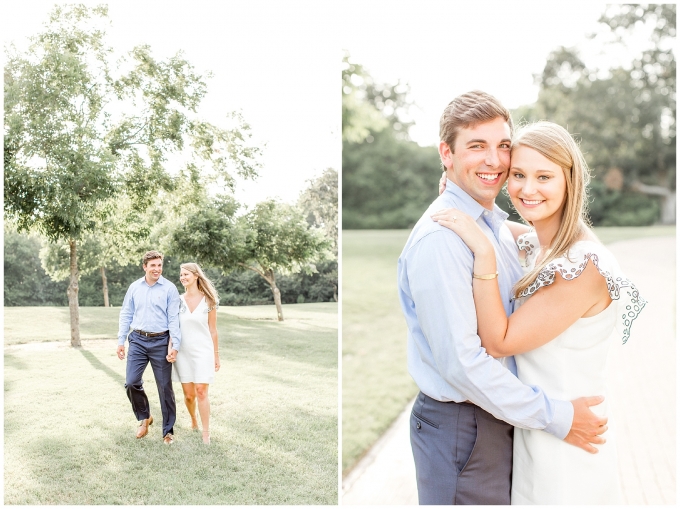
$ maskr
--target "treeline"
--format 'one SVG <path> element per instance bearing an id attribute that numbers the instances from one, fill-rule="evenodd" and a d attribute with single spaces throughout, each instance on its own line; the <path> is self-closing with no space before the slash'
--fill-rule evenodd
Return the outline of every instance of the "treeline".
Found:
<path id="1" fill-rule="evenodd" d="M 152 229 L 130 230 L 130 217 L 125 213 L 114 216 L 114 223 L 129 223 L 125 230 L 117 232 L 105 228 L 85 236 L 79 246 L 79 306 L 120 306 L 130 283 L 144 275 L 140 262 L 142 254 L 148 249 L 161 249 L 165 256 L 163 274 L 181 289 L 179 278 L 180 264 L 185 261 L 198 261 L 219 290 L 221 305 L 254 305 L 274 303 L 277 289 L 282 304 L 337 301 L 338 282 L 337 223 L 337 203 L 338 173 L 333 169 L 327 169 L 318 178 L 310 180 L 294 206 L 269 200 L 258 204 L 244 214 L 235 215 L 241 207 L 232 199 L 223 198 L 221 202 L 201 202 L 201 209 L 192 213 L 159 219 L 155 208 L 144 215 L 134 216 L 139 224 L 154 224 Z M 68 306 L 66 290 L 70 281 L 68 244 L 49 240 L 38 232 L 18 232 L 13 221 L 6 221 L 4 228 L 4 306 Z M 263 265 L 276 267 L 264 277 Z M 250 263 L 241 262 L 251 257 Z"/>
<path id="2" fill-rule="evenodd" d="M 589 188 L 590 219 L 595 226 L 642 226 L 656 223 L 671 224 L 675 223 L 676 149 L 676 69 L 672 46 L 675 39 L 675 4 L 610 6 L 599 21 L 609 29 L 615 44 L 622 44 L 626 36 L 643 26 L 651 29 L 651 46 L 626 68 L 596 69 L 587 68 L 575 50 L 560 47 L 551 53 L 541 74 L 536 77 L 540 93 L 537 102 L 512 111 L 516 124 L 540 120 L 553 121 L 568 128 L 577 137 L 594 177 Z M 384 229 L 412 227 L 436 195 L 441 166 L 436 146 L 422 147 L 408 138 L 410 100 L 407 86 L 376 83 L 366 70 L 345 55 L 343 72 L 343 229 Z M 507 195 L 503 191 L 497 200 L 499 206 L 518 219 Z"/>
<path id="3" fill-rule="evenodd" d="M 4 306 L 68 306 L 66 291 L 69 282 L 68 277 L 55 281 L 47 274 L 42 266 L 39 253 L 45 246 L 45 241 L 35 234 L 21 234 L 6 228 L 4 234 Z M 279 276 L 277 280 L 283 304 L 333 301 L 337 285 L 337 260 L 333 260 L 316 264 L 317 272 L 312 274 L 299 273 Z M 221 305 L 250 305 L 273 304 L 273 295 L 269 286 L 259 275 L 252 272 L 235 272 L 225 275 L 215 268 L 206 268 L 206 274 L 215 284 L 219 292 Z M 130 283 L 144 276 L 140 263 L 123 266 L 115 263 L 107 268 L 107 281 L 110 306 L 120 306 Z M 80 306 L 103 306 L 102 278 L 99 270 L 80 277 L 79 302 Z M 179 278 L 179 266 L 184 260 L 170 256 L 165 258 L 163 275 L 181 289 Z"/>

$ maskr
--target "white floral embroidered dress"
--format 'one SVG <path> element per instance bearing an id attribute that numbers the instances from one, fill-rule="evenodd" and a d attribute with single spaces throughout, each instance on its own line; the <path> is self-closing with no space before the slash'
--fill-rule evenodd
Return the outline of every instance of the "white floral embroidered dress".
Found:
<path id="1" fill-rule="evenodd" d="M 621 340 L 625 343 L 629 338 L 631 324 L 645 305 L 636 288 L 622 273 L 613 255 L 601 244 L 591 241 L 580 241 L 573 246 L 567 256 L 554 260 L 542 271 L 534 284 L 517 300 L 516 307 L 520 305 L 538 289 L 553 283 L 556 276 L 567 280 L 577 278 L 589 263 L 593 263 L 606 280 L 612 302 L 607 309 L 594 316 L 580 319 L 555 339 L 532 351 L 515 356 L 519 379 L 525 384 L 539 386 L 552 398 L 570 401 L 583 396 L 605 395 L 605 403 L 591 408 L 597 415 L 605 415 L 609 418 L 606 444 L 598 445 L 599 453 L 592 455 L 545 432 L 515 428 L 512 491 L 511 504 L 621 504 L 621 491 L 615 435 L 615 424 L 608 409 L 609 404 L 605 376 L 607 359 L 611 341 Z M 534 231 L 518 238 L 518 246 L 527 252 L 527 271 L 535 265 L 539 243 Z"/>
<path id="2" fill-rule="evenodd" d="M 191 313 L 183 295 L 180 295 L 180 304 L 179 320 L 182 339 L 176 361 L 173 366 L 172 379 L 176 382 L 189 383 L 189 382 L 210 384 L 214 381 L 215 369 L 214 347 L 208 324 L 208 307 L 205 296 Z"/>

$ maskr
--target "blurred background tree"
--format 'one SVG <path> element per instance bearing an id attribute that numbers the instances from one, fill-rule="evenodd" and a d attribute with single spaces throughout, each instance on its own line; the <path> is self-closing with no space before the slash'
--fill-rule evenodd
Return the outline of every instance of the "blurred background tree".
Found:
<path id="1" fill-rule="evenodd" d="M 609 5 L 599 20 L 612 48 L 625 46 L 630 32 L 644 30 L 651 34 L 649 46 L 625 66 L 608 69 L 588 69 L 575 50 L 561 47 L 551 52 L 541 74 L 534 76 L 540 90 L 536 102 L 513 110 L 513 117 L 518 124 L 539 120 L 553 121 L 567 128 L 578 140 L 594 176 L 590 188 L 590 216 L 594 226 L 637 226 L 675 223 L 676 149 L 676 70 L 673 49 L 676 33 L 676 6 L 672 4 L 646 5 L 623 5 Z M 436 146 L 422 147 L 410 140 L 408 112 L 413 105 L 409 98 L 407 85 L 376 84 L 366 69 L 345 54 L 343 71 L 343 229 L 384 229 L 411 228 L 436 195 L 436 185 L 441 169 Z M 518 219 L 506 193 L 502 192 L 495 203 Z"/>
<path id="2" fill-rule="evenodd" d="M 515 119 L 521 121 L 550 120 L 566 127 L 581 140 L 581 147 L 595 178 L 591 186 L 590 214 L 594 225 L 613 226 L 640 226 L 654 223 L 675 224 L 676 148 L 676 66 L 672 48 L 676 34 L 675 5 L 658 5 L 611 5 L 599 21 L 611 30 L 611 45 L 625 45 L 625 34 L 646 25 L 651 28 L 652 46 L 631 62 L 630 66 L 602 70 L 587 68 L 573 49 L 561 47 L 551 53 L 541 75 L 534 76 L 540 88 L 537 103 L 519 108 L 513 112 Z"/>
<path id="3" fill-rule="evenodd" d="M 422 147 L 409 139 L 408 130 L 413 123 L 409 116 L 409 109 L 413 105 L 408 95 L 409 86 L 401 83 L 394 85 L 376 83 L 364 68 L 353 62 L 346 53 L 343 60 L 343 146 L 342 167 L 343 189 L 343 229 L 354 229 L 407 228 L 415 223 L 424 209 L 423 204 L 427 204 L 436 196 L 440 165 L 437 150 L 430 147 Z"/>

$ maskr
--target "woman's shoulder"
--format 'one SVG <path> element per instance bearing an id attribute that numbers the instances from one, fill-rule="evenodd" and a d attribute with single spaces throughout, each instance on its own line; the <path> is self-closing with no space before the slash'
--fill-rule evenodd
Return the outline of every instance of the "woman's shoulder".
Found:
<path id="1" fill-rule="evenodd" d="M 556 274 L 566 281 L 577 280 L 592 263 L 591 269 L 587 272 L 589 278 L 601 276 L 605 281 L 610 298 L 615 301 L 619 309 L 620 323 L 616 326 L 625 344 L 630 334 L 630 327 L 646 304 L 646 300 L 642 297 L 634 283 L 627 278 L 621 269 L 616 259 L 606 246 L 605 246 L 594 236 L 581 239 L 574 243 L 565 254 L 552 260 L 540 271 L 532 284 L 521 293 L 518 297 L 528 297 L 544 286 L 548 286 L 554 283 Z"/>

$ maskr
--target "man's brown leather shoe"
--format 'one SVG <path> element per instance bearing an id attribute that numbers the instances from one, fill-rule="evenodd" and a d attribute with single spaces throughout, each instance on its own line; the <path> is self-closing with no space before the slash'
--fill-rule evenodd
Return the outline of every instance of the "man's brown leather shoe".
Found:
<path id="1" fill-rule="evenodd" d="M 136 438 L 142 438 L 147 435 L 148 431 L 148 427 L 153 423 L 153 417 L 151 416 L 147 419 L 145 419 L 141 421 L 136 434 Z"/>
<path id="2" fill-rule="evenodd" d="M 174 441 L 173 435 L 171 433 L 167 433 L 163 440 L 164 444 L 169 445 L 173 443 Z"/>

